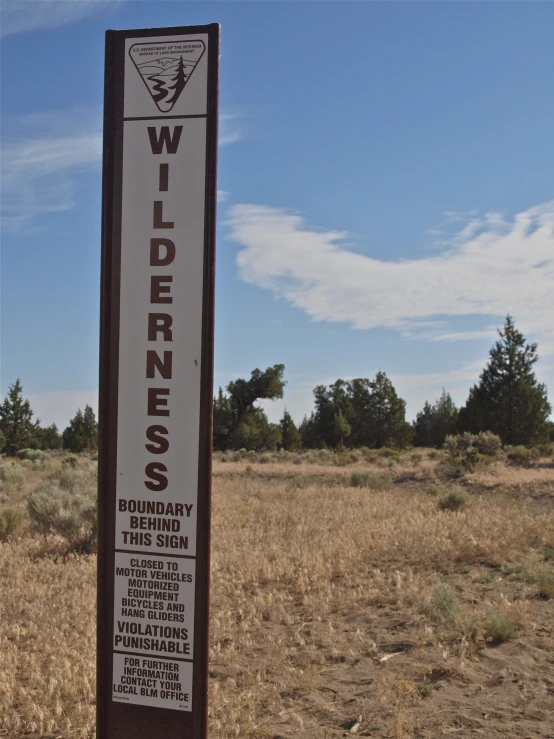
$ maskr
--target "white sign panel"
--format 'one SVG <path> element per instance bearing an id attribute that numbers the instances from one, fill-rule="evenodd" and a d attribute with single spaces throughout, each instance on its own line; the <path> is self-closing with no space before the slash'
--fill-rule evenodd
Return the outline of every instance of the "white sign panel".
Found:
<path id="1" fill-rule="evenodd" d="M 191 707 L 192 681 L 192 664 L 163 659 L 163 660 L 149 657 L 114 654 L 114 700 L 128 703 L 158 707 L 162 705 L 167 708 L 190 711 Z"/>
<path id="2" fill-rule="evenodd" d="M 206 272 L 206 229 L 208 145 L 208 66 L 211 33 L 124 38 L 120 224 L 120 266 L 119 270 L 116 457 L 115 462 L 115 563 L 113 572 L 112 701 L 189 712 L 194 708 L 193 684 L 196 574 L 198 550 L 198 502 L 201 435 L 201 402 L 203 343 Z M 203 572 L 207 572 L 206 542 L 210 534 L 203 533 Z"/>

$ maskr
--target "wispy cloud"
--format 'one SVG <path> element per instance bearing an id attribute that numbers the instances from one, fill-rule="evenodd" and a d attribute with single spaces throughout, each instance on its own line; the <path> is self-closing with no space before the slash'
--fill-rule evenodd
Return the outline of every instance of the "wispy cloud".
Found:
<path id="1" fill-rule="evenodd" d="M 222 146 L 228 145 L 236 142 L 242 139 L 244 135 L 244 130 L 241 116 L 233 113 L 220 113 L 219 120 L 219 145 Z"/>
<path id="2" fill-rule="evenodd" d="M 346 323 L 357 329 L 387 327 L 418 338 L 437 341 L 450 341 L 493 336 L 492 327 L 480 333 L 453 330 L 449 323 L 454 317 L 476 315 L 494 318 L 494 326 L 500 325 L 509 311 L 525 335 L 539 341 L 541 355 L 554 354 L 554 200 L 516 214 L 512 219 L 497 213 L 488 213 L 479 218 L 475 213 L 437 254 L 401 261 L 386 261 L 355 252 L 346 245 L 347 233 L 339 231 L 325 231 L 308 226 L 299 215 L 281 209 L 251 204 L 235 205 L 229 209 L 230 236 L 240 247 L 237 258 L 240 277 L 245 281 L 267 289 L 303 311 L 314 320 Z"/>
<path id="3" fill-rule="evenodd" d="M 11 131 L 2 136 L 2 230 L 14 233 L 30 228 L 41 215 L 71 210 L 76 205 L 77 191 L 77 177 L 80 173 L 100 167 L 102 152 L 102 120 L 100 110 L 76 109 L 29 115 L 14 121 L 8 121 L 4 128 Z M 241 131 L 234 127 L 239 119 L 237 115 L 224 113 L 221 118 L 227 122 L 221 128 L 220 145 L 230 144 L 240 139 L 242 135 Z M 218 202 L 225 202 L 229 194 L 221 189 L 218 193 Z"/>
<path id="4" fill-rule="evenodd" d="M 2 136 L 2 229 L 11 232 L 17 232 L 29 227 L 39 215 L 70 210 L 74 206 L 76 197 L 76 175 L 101 164 L 102 138 L 100 115 L 80 109 L 26 117 L 19 122 L 17 134 Z"/>
<path id="5" fill-rule="evenodd" d="M 2 0 L 0 7 L 1 19 L 0 37 L 4 37 L 15 34 L 60 26 L 75 22 L 94 14 L 120 4 L 124 0 Z"/>

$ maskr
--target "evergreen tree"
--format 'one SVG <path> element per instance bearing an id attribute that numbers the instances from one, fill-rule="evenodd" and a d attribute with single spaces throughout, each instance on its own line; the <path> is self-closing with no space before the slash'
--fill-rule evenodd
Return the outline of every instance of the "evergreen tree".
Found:
<path id="1" fill-rule="evenodd" d="M 220 386 L 218 396 L 214 398 L 213 417 L 213 446 L 215 450 L 223 450 L 227 448 L 227 444 L 229 433 L 232 427 L 233 421 L 233 417 L 232 406 L 230 398 L 224 395 L 222 388 Z"/>
<path id="2" fill-rule="evenodd" d="M 505 445 L 531 445 L 548 439 L 548 417 L 552 409 L 548 401 L 546 387 L 537 381 L 533 368 L 538 359 L 536 343 L 528 344 L 522 334 L 516 329 L 512 318 L 508 314 L 502 331 L 498 331 L 500 338 L 491 349 L 489 362 L 481 374 L 479 383 L 471 388 L 467 402 L 460 411 L 458 425 L 460 430 L 475 433 L 482 431 L 490 431 L 500 436 Z"/>
<path id="3" fill-rule="evenodd" d="M 171 78 L 171 81 L 175 83 L 174 85 L 168 87 L 169 90 L 174 90 L 174 95 L 165 102 L 170 103 L 175 103 L 179 97 L 186 83 L 187 77 L 182 55 L 181 54 L 180 58 L 177 71 L 175 76 Z"/>
<path id="4" fill-rule="evenodd" d="M 282 440 L 281 427 L 276 424 L 269 423 L 263 410 L 259 408 L 254 408 L 243 416 L 239 424 L 229 435 L 228 448 L 237 450 L 244 449 L 258 451 L 276 449 Z"/>
<path id="5" fill-rule="evenodd" d="M 324 448 L 329 447 L 333 448 L 344 443 L 345 438 L 350 435 L 350 420 L 352 413 L 349 382 L 337 378 L 336 382 L 327 387 L 323 385 L 319 385 L 314 388 L 315 408 L 310 420 L 313 440 L 311 445 Z"/>
<path id="6" fill-rule="evenodd" d="M 89 405 L 85 405 L 85 410 L 83 416 L 85 438 L 87 443 L 86 448 L 89 450 L 97 450 L 98 446 L 98 426 L 93 409 Z"/>
<path id="7" fill-rule="evenodd" d="M 229 383 L 226 389 L 229 395 L 225 396 L 220 388 L 218 397 L 214 399 L 214 448 L 219 450 L 245 448 L 249 449 L 275 448 L 280 441 L 281 433 L 278 425 L 269 423 L 263 410 L 256 405 L 259 400 L 282 398 L 285 383 L 283 379 L 284 365 L 280 364 L 268 368 L 263 372 L 257 368 L 252 372 L 250 380 L 238 379 Z"/>
<path id="8" fill-rule="evenodd" d="M 35 448 L 43 450 L 52 449 L 60 449 L 63 445 L 62 437 L 58 430 L 56 424 L 53 424 L 46 428 L 38 427 L 36 430 L 31 444 L 31 448 Z"/>
<path id="9" fill-rule="evenodd" d="M 449 393 L 443 388 L 441 396 L 433 406 L 426 402 L 422 411 L 417 414 L 414 424 L 415 437 L 413 442 L 416 446 L 441 448 L 447 435 L 455 434 L 457 430 L 458 411 Z"/>
<path id="10" fill-rule="evenodd" d="M 402 447 L 410 443 L 413 433 L 412 426 L 405 421 L 405 401 L 399 398 L 391 382 L 383 372 L 378 372 L 373 382 L 363 377 L 347 382 L 340 379 L 328 387 L 319 384 L 314 390 L 315 408 L 309 420 L 305 419 L 301 425 L 303 445 L 308 448 L 313 447 L 362 446 L 381 447 L 389 443 Z"/>
<path id="11" fill-rule="evenodd" d="M 371 392 L 370 380 L 366 378 L 355 378 L 349 384 L 349 392 L 352 411 L 349 419 L 351 426 L 351 434 L 349 440 L 350 444 L 354 447 L 369 446 L 370 442 L 368 438 L 368 428 Z"/>
<path id="12" fill-rule="evenodd" d="M 287 451 L 292 451 L 299 448 L 301 439 L 300 434 L 290 414 L 285 409 L 283 417 L 280 422 L 281 434 L 282 435 L 281 442 L 282 448 Z"/>
<path id="13" fill-rule="evenodd" d="M 368 404 L 366 426 L 366 446 L 380 448 L 386 445 L 393 445 L 401 448 L 410 444 L 413 437 L 413 430 L 410 424 L 406 422 L 405 417 L 406 402 L 398 396 L 393 384 L 384 372 L 379 371 L 373 381 L 368 384 L 371 390 Z"/>
<path id="14" fill-rule="evenodd" d="M 79 408 L 74 418 L 70 421 L 69 425 L 64 431 L 62 436 L 64 449 L 69 451 L 78 453 L 87 450 L 89 451 L 96 450 L 98 446 L 98 428 L 93 409 L 86 404 L 84 414 Z"/>
<path id="15" fill-rule="evenodd" d="M 335 412 L 333 420 L 333 429 L 334 437 L 338 440 L 337 444 L 340 449 L 344 448 L 345 439 L 351 435 L 351 426 L 345 417 L 340 407 L 337 412 Z"/>
<path id="16" fill-rule="evenodd" d="M 6 454 L 13 455 L 19 450 L 29 446 L 39 425 L 39 421 L 32 421 L 33 413 L 28 400 L 23 398 L 21 381 L 17 379 L 15 383 L 10 386 L 8 393 L 0 407 L 0 430 L 3 436 L 3 445 L 1 451 Z"/>
<path id="17" fill-rule="evenodd" d="M 314 421 L 314 416 L 313 412 L 309 418 L 305 415 L 298 428 L 301 441 L 301 446 L 305 449 L 319 448 L 321 444 L 319 438 Z"/>

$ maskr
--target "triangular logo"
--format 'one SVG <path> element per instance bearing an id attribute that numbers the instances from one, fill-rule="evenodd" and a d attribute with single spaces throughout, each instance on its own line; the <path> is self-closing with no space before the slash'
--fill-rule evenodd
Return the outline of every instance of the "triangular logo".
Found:
<path id="1" fill-rule="evenodd" d="M 163 113 L 170 112 L 179 98 L 189 80 L 205 50 L 205 44 L 200 40 L 136 43 L 129 48 L 129 54 L 158 109 Z"/>

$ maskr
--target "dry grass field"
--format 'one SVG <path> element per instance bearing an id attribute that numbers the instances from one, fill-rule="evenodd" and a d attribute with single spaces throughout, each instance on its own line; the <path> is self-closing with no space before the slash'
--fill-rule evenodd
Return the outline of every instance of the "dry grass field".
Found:
<path id="1" fill-rule="evenodd" d="M 210 739 L 298 737 L 320 739 L 349 736 L 351 723 L 360 719 L 357 737 L 496 737 L 524 739 L 554 737 L 554 458 L 540 458 L 524 469 L 497 460 L 452 479 L 440 454 L 415 449 L 393 459 L 375 453 L 356 459 L 314 455 L 285 462 L 263 457 L 214 463 L 210 676 Z M 95 706 L 95 555 L 65 555 L 63 540 L 35 534 L 26 522 L 18 533 L 0 545 L 0 737 L 37 739 L 94 737 Z M 34 464 L 15 463 L 1 477 L 0 504 L 23 507 L 27 493 L 48 478 L 60 477 L 61 456 Z M 77 464 L 90 470 L 91 461 L 83 458 Z"/>

